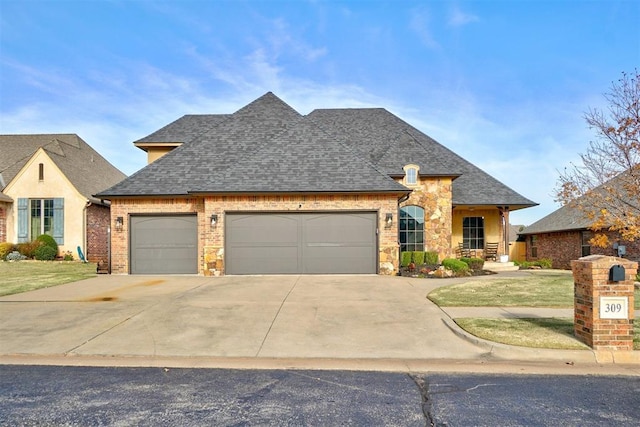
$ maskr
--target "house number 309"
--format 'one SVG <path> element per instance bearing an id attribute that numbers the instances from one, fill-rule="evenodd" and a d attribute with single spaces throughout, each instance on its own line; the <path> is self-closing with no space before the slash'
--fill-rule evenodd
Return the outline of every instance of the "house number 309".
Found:
<path id="1" fill-rule="evenodd" d="M 628 313 L 628 297 L 600 297 L 600 319 L 627 319 Z"/>
<path id="2" fill-rule="evenodd" d="M 622 307 L 623 308 L 621 303 L 616 303 L 612 304 L 605 304 L 605 313 L 618 313 L 622 311 Z"/>

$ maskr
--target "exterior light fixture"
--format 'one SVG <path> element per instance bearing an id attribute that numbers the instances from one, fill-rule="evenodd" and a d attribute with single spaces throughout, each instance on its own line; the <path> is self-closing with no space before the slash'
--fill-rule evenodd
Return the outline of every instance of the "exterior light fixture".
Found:
<path id="1" fill-rule="evenodd" d="M 122 231 L 124 222 L 122 216 L 117 216 L 115 222 L 115 227 L 116 231 Z"/>
<path id="2" fill-rule="evenodd" d="M 388 227 L 390 227 L 392 225 L 393 221 L 393 214 L 391 213 L 387 213 L 385 218 L 385 222 L 387 226 Z"/>
<path id="3" fill-rule="evenodd" d="M 218 215 L 216 214 L 212 214 L 210 220 L 211 227 L 215 227 L 218 221 Z"/>

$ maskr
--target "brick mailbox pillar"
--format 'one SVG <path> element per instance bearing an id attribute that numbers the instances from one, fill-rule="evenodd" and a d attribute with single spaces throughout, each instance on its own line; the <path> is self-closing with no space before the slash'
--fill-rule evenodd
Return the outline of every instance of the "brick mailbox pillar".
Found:
<path id="1" fill-rule="evenodd" d="M 634 288 L 634 279 L 639 264 L 625 259 L 601 255 L 592 255 L 571 261 L 574 280 L 574 326 L 575 336 L 595 350 L 617 350 L 628 351 L 633 350 Z"/>

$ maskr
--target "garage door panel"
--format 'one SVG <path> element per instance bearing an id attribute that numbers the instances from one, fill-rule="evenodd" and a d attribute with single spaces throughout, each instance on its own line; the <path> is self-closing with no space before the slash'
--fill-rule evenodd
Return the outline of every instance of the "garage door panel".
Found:
<path id="1" fill-rule="evenodd" d="M 297 246 L 292 247 L 274 246 L 263 246 L 259 248 L 243 247 L 233 248 L 228 256 L 234 261 L 226 268 L 241 271 L 241 273 L 227 273 L 232 274 L 295 274 L 299 272 L 300 268 L 297 256 L 298 250 Z"/>
<path id="2" fill-rule="evenodd" d="M 303 213 L 281 214 L 228 214 L 226 222 L 226 273 L 231 274 L 282 274 L 375 273 L 377 259 L 376 214 L 372 212 L 365 213 Z"/>
<path id="3" fill-rule="evenodd" d="M 305 274 L 319 274 L 326 273 L 329 268 L 331 273 L 342 274 L 370 274 L 375 266 L 375 256 L 369 247 L 363 247 L 343 246 L 336 250 L 336 247 L 318 246 L 310 246 L 306 248 L 303 264 Z"/>
<path id="4" fill-rule="evenodd" d="M 131 216 L 131 274 L 194 274 L 198 272 L 197 262 L 197 215 L 187 216 L 160 216 L 156 217 L 146 216 Z"/>
<path id="5" fill-rule="evenodd" d="M 239 216 L 231 215 L 227 218 L 233 230 L 234 235 L 233 242 L 238 245 L 243 244 L 256 245 L 260 243 L 274 243 L 291 244 L 296 245 L 298 240 L 297 219 L 280 215 L 259 216 L 261 215 L 245 215 Z"/>

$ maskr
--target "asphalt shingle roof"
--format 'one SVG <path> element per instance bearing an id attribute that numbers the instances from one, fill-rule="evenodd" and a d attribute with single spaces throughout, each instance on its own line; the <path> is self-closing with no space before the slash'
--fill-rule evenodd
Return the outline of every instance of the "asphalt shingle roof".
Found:
<path id="1" fill-rule="evenodd" d="M 537 204 L 514 191 L 391 113 L 381 108 L 353 109 L 319 109 L 306 116 L 301 115 L 273 94 L 269 92 L 233 114 L 208 116 L 185 116 L 137 142 L 188 142 L 173 150 L 124 181 L 101 193 L 101 197 L 152 195 L 184 195 L 192 193 L 221 192 L 400 192 L 410 191 L 389 177 L 404 175 L 403 167 L 409 164 L 418 164 L 421 175 L 453 177 L 453 205 L 510 205 L 513 209 Z"/>
<path id="2" fill-rule="evenodd" d="M 111 164 L 76 134 L 42 134 L 34 135 L 25 134 L 21 135 L 0 135 L 0 174 L 5 186 L 11 181 L 38 149 L 42 147 L 52 160 L 78 191 L 89 200 L 96 201 L 92 195 L 126 178 L 124 174 Z"/>
<path id="3" fill-rule="evenodd" d="M 349 145 L 383 171 L 392 176 L 404 175 L 403 166 L 410 164 L 418 164 L 420 175 L 457 177 L 453 182 L 453 205 L 506 205 L 512 208 L 534 206 L 536 203 L 524 197 L 431 138 L 384 109 L 323 109 L 314 111 L 308 116 L 313 120 L 337 133 L 344 135 Z"/>
<path id="4" fill-rule="evenodd" d="M 190 142 L 178 147 L 122 182 L 101 193 L 99 197 L 143 195 L 185 195 L 193 193 L 276 192 L 407 192 L 408 190 L 358 157 L 352 150 L 328 134 L 311 121 L 302 116 L 270 92 L 239 110 Z"/>
<path id="5" fill-rule="evenodd" d="M 134 142 L 133 144 L 150 142 L 159 143 L 182 143 L 187 142 L 215 127 L 231 115 L 226 114 L 219 114 L 215 115 L 186 115 L 169 124 L 155 132 L 145 137 Z"/>

